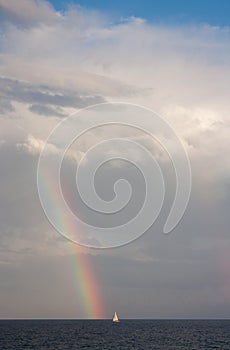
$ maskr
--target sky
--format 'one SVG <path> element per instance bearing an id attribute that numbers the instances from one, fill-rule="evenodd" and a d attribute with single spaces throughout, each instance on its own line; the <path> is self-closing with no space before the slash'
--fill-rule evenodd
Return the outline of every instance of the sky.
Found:
<path id="1" fill-rule="evenodd" d="M 111 318 L 115 310 L 121 318 L 230 318 L 230 246 L 229 227 L 230 183 L 229 142 L 230 138 L 229 99 L 230 69 L 230 44 L 229 1 L 127 1 L 81 1 L 75 2 L 31 0 L 0 0 L 0 236 L 0 318 Z M 80 228 L 72 225 L 57 198 L 57 183 L 49 167 L 62 153 L 62 147 L 72 131 L 78 133 L 99 118 L 109 122 L 111 117 L 120 119 L 120 109 L 113 107 L 109 113 L 85 112 L 65 129 L 62 124 L 58 138 L 46 141 L 52 130 L 70 115 L 92 105 L 116 101 L 138 105 L 129 114 L 127 105 L 122 113 L 132 125 L 143 125 L 144 131 L 119 125 L 107 125 L 87 131 L 71 144 L 63 160 L 60 182 L 66 202 L 73 213 L 94 227 L 112 228 L 130 221 L 141 209 L 146 193 L 150 195 L 154 207 L 158 191 L 157 175 L 152 175 L 152 163 L 140 153 L 144 148 L 159 166 L 165 181 L 165 196 L 162 210 L 154 223 L 138 239 L 120 247 L 105 249 L 94 249 L 72 243 L 57 232 L 44 213 L 38 194 L 37 175 L 39 157 L 45 145 L 50 162 L 40 175 L 42 189 L 50 214 L 68 235 L 74 234 L 78 242 L 83 236 Z M 182 164 L 182 158 L 168 130 L 159 134 L 162 145 L 151 138 L 149 132 L 160 125 L 149 117 L 145 109 L 140 112 L 139 106 L 155 111 L 176 134 L 191 165 L 192 185 L 189 202 L 184 214 L 177 226 L 168 234 L 164 234 L 164 227 L 175 197 L 177 179 L 173 167 L 173 161 Z M 99 159 L 111 159 L 98 169 L 94 179 L 97 193 L 103 199 L 104 211 L 97 213 L 84 203 L 76 186 L 76 168 L 82 167 L 82 177 L 85 181 Z M 113 214 L 106 212 L 107 205 L 113 205 L 114 194 L 127 195 L 126 187 L 120 189 L 113 186 L 119 178 L 125 178 L 132 187 L 132 197 L 124 209 Z M 122 143 L 108 144 L 115 137 L 135 141 L 135 148 Z M 180 188 L 186 189 L 187 175 L 185 166 L 181 172 Z M 146 192 L 145 179 L 153 181 L 154 189 Z M 88 237 L 91 244 L 97 244 L 94 229 Z M 86 192 L 86 201 L 95 199 L 90 192 Z M 154 216 L 149 207 L 146 217 Z M 94 145 L 99 146 L 91 156 L 91 150 Z"/>
<path id="2" fill-rule="evenodd" d="M 228 0 L 211 0 L 213 1 L 205 0 L 200 1 L 198 0 L 189 0 L 185 1 L 181 0 L 165 0 L 159 1 L 155 0 L 151 1 L 145 0 L 141 1 L 139 0 L 129 1 L 131 0 L 124 1 L 120 0 L 114 1 L 99 0 L 95 1 L 89 0 L 84 0 L 80 1 L 71 1 L 71 4 L 76 4 L 88 9 L 94 9 L 102 11 L 106 13 L 114 19 L 125 18 L 133 16 L 143 18 L 149 21 L 164 25 L 171 24 L 196 23 L 206 23 L 216 26 L 214 25 L 229 26 L 229 18 L 228 14 L 230 9 L 230 5 Z M 51 3 L 58 11 L 64 11 L 70 3 L 62 0 L 52 0 Z"/>

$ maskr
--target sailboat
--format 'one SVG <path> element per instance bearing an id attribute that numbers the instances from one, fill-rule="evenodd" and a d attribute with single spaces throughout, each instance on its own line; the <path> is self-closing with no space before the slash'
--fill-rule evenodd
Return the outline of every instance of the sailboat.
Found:
<path id="1" fill-rule="evenodd" d="M 113 318 L 113 322 L 117 322 L 115 323 L 120 322 L 116 312 L 115 311 Z"/>

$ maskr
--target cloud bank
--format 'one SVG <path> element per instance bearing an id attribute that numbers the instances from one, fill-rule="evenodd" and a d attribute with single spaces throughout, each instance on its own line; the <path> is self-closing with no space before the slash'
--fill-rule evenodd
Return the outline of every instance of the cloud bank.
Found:
<path id="1" fill-rule="evenodd" d="M 114 297 L 117 303 L 122 295 L 125 317 L 158 315 L 156 317 L 225 317 L 229 311 L 228 280 L 222 259 L 229 245 L 229 185 L 230 166 L 228 153 L 230 134 L 229 110 L 230 52 L 230 29 L 205 25 L 162 26 L 137 18 L 131 18 L 112 24 L 111 19 L 99 12 L 71 6 L 63 13 L 56 12 L 48 2 L 31 0 L 7 1 L 0 0 L 0 19 L 1 25 L 0 48 L 0 157 L 1 161 L 0 214 L 0 262 L 1 276 L 0 299 L 1 317 L 37 317 L 42 313 L 48 317 L 71 317 L 75 296 L 71 292 L 63 307 L 59 307 L 61 294 L 54 301 L 54 307 L 45 312 L 57 284 L 64 293 L 64 285 L 71 285 L 71 278 L 65 277 L 68 270 L 66 263 L 58 263 L 59 258 L 65 260 L 68 254 L 64 252 L 66 244 L 50 226 L 43 215 L 36 192 L 36 169 L 39 152 L 53 127 L 65 116 L 77 109 L 105 101 L 121 101 L 144 105 L 161 114 L 174 128 L 181 138 L 191 160 L 193 176 L 193 188 L 191 201 L 183 220 L 170 238 L 161 237 L 162 227 L 160 221 L 139 240 L 127 247 L 107 252 L 83 252 L 91 257 L 101 277 L 105 300 L 110 304 Z M 42 275 L 38 274 L 43 281 L 37 288 L 46 297 L 26 312 L 20 305 L 19 300 L 33 299 L 29 291 L 28 277 L 32 278 L 33 269 L 42 270 Z M 102 139 L 108 130 L 85 138 L 72 153 L 77 163 L 92 141 Z M 109 168 L 98 184 L 101 192 L 108 182 Z M 20 279 L 16 276 L 15 264 L 20 261 Z M 55 275 L 53 288 L 48 282 L 51 275 Z M 57 275 L 57 268 L 61 273 L 60 281 Z M 77 317 L 85 317 L 80 310 Z M 108 307 L 108 316 L 114 311 Z M 159 293 L 153 290 L 157 286 Z M 149 142 L 145 137 L 142 142 Z M 147 302 L 143 301 L 142 294 Z"/>

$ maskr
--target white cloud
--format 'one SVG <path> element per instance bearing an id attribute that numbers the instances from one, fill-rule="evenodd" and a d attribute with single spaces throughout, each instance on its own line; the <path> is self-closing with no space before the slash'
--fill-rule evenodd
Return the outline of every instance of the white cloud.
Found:
<path id="1" fill-rule="evenodd" d="M 38 2 L 24 1 L 32 7 L 41 6 L 44 11 L 52 13 L 52 22 L 47 23 L 44 14 L 44 20 L 40 17 L 42 25 L 31 27 L 27 30 L 13 26 L 4 27 L 4 34 L 1 39 L 2 45 L 2 62 L 0 66 L 0 72 L 3 76 L 15 78 L 16 87 L 8 98 L 19 98 L 12 104 L 16 111 L 10 111 L 7 115 L 20 116 L 20 124 L 25 130 L 24 136 L 31 134 L 34 138 L 29 137 L 25 142 L 20 139 L 18 143 L 28 152 L 38 154 L 50 132 L 57 122 L 51 104 L 54 97 L 50 95 L 45 111 L 53 111 L 54 117 L 43 118 L 44 107 L 35 102 L 43 91 L 53 91 L 57 98 L 59 93 L 70 95 L 73 100 L 75 95 L 87 105 L 92 99 L 119 100 L 143 105 L 151 108 L 167 119 L 181 138 L 193 162 L 193 174 L 201 179 L 199 172 L 203 169 L 203 177 L 208 182 L 218 181 L 229 176 L 230 170 L 227 152 L 230 134 L 229 123 L 229 114 L 230 106 L 228 93 L 229 89 L 230 69 L 229 59 L 230 53 L 229 28 L 221 28 L 204 25 L 177 27 L 166 27 L 155 25 L 139 19 L 131 18 L 121 23 L 111 25 L 108 18 L 98 13 L 77 8 L 71 8 L 60 16 L 47 4 Z M 96 135 L 90 135 L 88 142 L 100 140 L 102 135 L 96 133 Z M 72 158 L 77 160 L 81 159 L 81 154 L 73 153 Z M 211 169 L 207 175 L 205 171 L 205 163 Z M 33 113 L 37 107 L 42 115 Z M 68 97 L 65 103 L 68 112 Z M 86 152 L 84 148 L 77 152 Z M 20 86 L 17 81 L 23 81 Z M 13 2 L 8 3 L 10 8 Z"/>
<path id="2" fill-rule="evenodd" d="M 20 6 L 11 0 L 7 3 L 0 1 L 3 10 L 16 14 L 12 17 L 4 16 L 13 23 L 17 23 L 16 17 L 27 23 L 28 19 L 19 16 L 36 17 L 40 22 L 40 26 L 32 26 L 25 31 L 23 27 L 8 26 L 3 28 L 4 34 L 1 38 L 2 47 L 0 72 L 3 76 L 15 78 L 15 85 L 20 80 L 27 80 L 29 86 L 33 87 L 32 97 L 25 88 L 23 98 L 18 84 L 17 97 L 19 94 L 21 105 L 13 103 L 17 109 L 14 113 L 10 110 L 11 115 L 22 114 L 22 109 L 30 108 L 32 113 L 38 106 L 40 111 L 48 110 L 54 113 L 48 104 L 45 110 L 35 102 L 39 91 L 56 91 L 58 97 L 58 89 L 74 97 L 76 92 L 79 99 L 83 99 L 90 104 L 91 99 L 85 96 L 99 96 L 103 99 L 121 100 L 141 104 L 154 109 L 169 121 L 184 142 L 190 155 L 197 160 L 194 164 L 209 162 L 214 165 L 218 159 L 219 164 L 218 168 L 227 175 L 229 174 L 228 158 L 225 151 L 228 147 L 230 133 L 229 124 L 229 98 L 230 60 L 229 28 L 222 28 L 203 25 L 190 25 L 182 27 L 165 27 L 152 24 L 140 19 L 132 18 L 120 23 L 112 25 L 107 18 L 99 13 L 78 8 L 70 8 L 60 16 L 48 3 L 40 1 L 23 0 Z M 26 125 L 28 134 L 33 134 L 39 139 L 45 139 L 56 121 L 48 121 L 38 115 L 24 111 L 20 123 Z M 41 148 L 41 142 L 35 145 L 30 138 L 24 146 L 31 152 Z M 8 98 L 16 98 L 14 89 L 12 94 Z M 35 107 L 26 105 L 31 100 Z M 48 23 L 46 16 L 53 19 Z M 209 177 L 214 175 L 210 172 Z"/>
<path id="3" fill-rule="evenodd" d="M 37 138 L 35 138 L 32 134 L 28 135 L 25 141 L 20 143 L 17 143 L 17 148 L 22 150 L 32 155 L 40 155 L 44 148 L 46 148 L 46 154 L 63 155 L 63 151 L 55 145 L 48 143 L 41 139 Z M 66 154 L 68 160 L 79 163 L 84 156 L 84 152 L 83 152 L 79 150 L 71 150 L 70 148 Z"/>
<path id="4" fill-rule="evenodd" d="M 39 23 L 49 23 L 53 21 L 57 16 L 51 6 L 47 1 L 41 0 L 37 1 L 31 0 L 10 0 L 4 1 L 6 0 L 0 0 L 0 6 L 1 18 L 12 22 L 12 20 L 15 24 L 24 25 L 29 25 L 33 26 Z"/>
<path id="5" fill-rule="evenodd" d="M 35 155 L 40 154 L 43 149 L 45 145 L 45 143 L 43 140 L 35 138 L 34 136 L 30 135 L 28 135 L 26 142 L 22 143 L 18 143 L 17 146 L 19 149 L 23 149 L 24 150 L 30 154 Z M 57 152 L 57 148 L 53 145 L 48 145 L 49 149 L 51 153 L 55 153 Z"/>

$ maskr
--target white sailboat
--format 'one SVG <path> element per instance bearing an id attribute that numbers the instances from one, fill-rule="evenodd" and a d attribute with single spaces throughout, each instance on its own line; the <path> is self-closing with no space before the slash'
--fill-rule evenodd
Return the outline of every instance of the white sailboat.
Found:
<path id="1" fill-rule="evenodd" d="M 116 312 L 115 311 L 113 318 L 113 322 L 120 322 Z"/>

